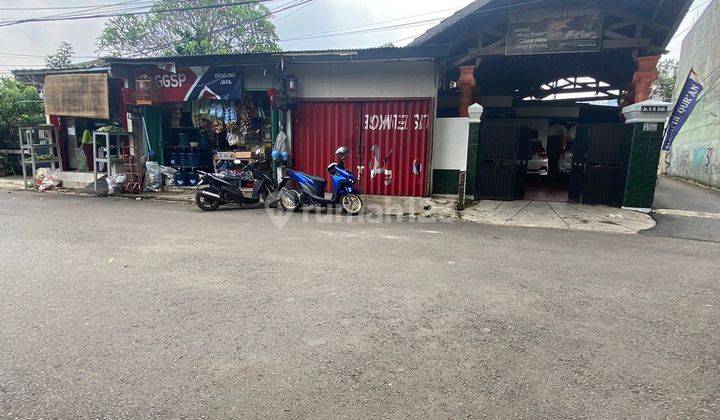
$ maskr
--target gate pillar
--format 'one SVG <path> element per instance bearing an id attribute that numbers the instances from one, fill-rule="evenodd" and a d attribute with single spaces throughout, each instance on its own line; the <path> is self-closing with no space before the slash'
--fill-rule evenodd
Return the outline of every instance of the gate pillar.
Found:
<path id="1" fill-rule="evenodd" d="M 460 175 L 458 205 L 461 209 L 464 204 L 466 195 L 474 198 L 476 182 L 478 149 L 481 119 L 484 109 L 482 106 L 476 103 L 468 107 L 465 112 L 469 115 L 469 129 L 468 136 L 467 157 L 465 171 L 461 171 Z"/>
<path id="2" fill-rule="evenodd" d="M 623 112 L 627 124 L 632 126 L 632 135 L 630 139 L 630 152 L 624 189 L 623 202 L 623 208 L 650 213 L 653 204 L 657 180 L 657 175 L 662 145 L 665 122 L 671 111 L 672 104 L 660 101 L 649 100 L 624 107 Z"/>

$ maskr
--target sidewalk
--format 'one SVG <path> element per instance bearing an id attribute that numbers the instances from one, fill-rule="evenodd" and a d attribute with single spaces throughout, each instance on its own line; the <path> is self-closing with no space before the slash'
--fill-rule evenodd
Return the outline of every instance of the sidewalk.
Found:
<path id="1" fill-rule="evenodd" d="M 373 196 L 365 195 L 363 199 L 367 213 L 404 217 L 455 219 L 462 219 L 474 223 L 509 226 L 550 228 L 569 230 L 632 234 L 655 226 L 655 222 L 650 216 L 627 210 L 603 206 L 590 206 L 567 203 L 555 203 L 536 201 L 515 201 L 511 202 L 489 201 L 481 201 L 461 212 L 457 211 L 455 200 L 451 198 L 433 197 L 429 198 Z M 145 192 L 139 195 L 127 194 L 119 194 L 114 196 L 132 199 L 144 199 L 166 201 L 187 204 L 194 204 L 195 196 L 195 188 L 178 189 L 174 188 L 170 191 L 151 193 Z M 22 179 L 4 177 L 0 179 L 0 190 L 22 190 Z M 58 193 L 93 195 L 74 190 L 59 189 Z"/>
<path id="2" fill-rule="evenodd" d="M 478 223 L 497 225 L 547 228 L 627 234 L 634 234 L 655 226 L 655 222 L 650 216 L 634 211 L 605 206 L 593 206 L 570 203 L 535 201 L 481 201 L 462 212 L 463 219 Z"/>

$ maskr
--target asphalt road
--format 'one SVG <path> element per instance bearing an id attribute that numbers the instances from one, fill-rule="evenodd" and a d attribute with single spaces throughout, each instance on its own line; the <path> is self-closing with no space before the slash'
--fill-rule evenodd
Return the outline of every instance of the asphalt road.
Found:
<path id="1" fill-rule="evenodd" d="M 661 177 L 656 192 L 654 207 L 657 210 L 678 210 L 689 214 L 698 213 L 707 213 L 720 215 L 720 192 L 689 183 L 681 180 L 667 177 Z M 688 215 L 666 214 L 653 213 L 653 216 L 658 223 L 654 229 L 643 232 L 645 235 L 697 240 L 720 243 L 720 218 L 693 217 Z"/>
<path id="2" fill-rule="evenodd" d="M 207 214 L 189 205 L 21 192 L 0 192 L 0 267 L 0 417 L 446 417 L 680 417 L 717 418 L 720 413 L 720 320 L 718 244 L 638 235 L 615 235 L 450 223 L 417 223 L 295 214 L 280 230 L 262 210 L 230 210 Z"/>

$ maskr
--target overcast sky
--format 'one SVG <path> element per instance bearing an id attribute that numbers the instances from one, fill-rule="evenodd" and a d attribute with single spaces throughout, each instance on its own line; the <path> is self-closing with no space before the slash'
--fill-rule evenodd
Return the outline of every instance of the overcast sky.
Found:
<path id="1" fill-rule="evenodd" d="M 403 45 L 458 9 L 472 2 L 472 0 L 356 0 L 317 0 L 304 7 L 280 13 L 274 17 L 283 50 L 370 47 L 380 46 L 389 42 Z M 42 56 L 55 50 L 59 42 L 66 40 L 74 46 L 79 60 L 86 60 L 95 54 L 95 40 L 104 26 L 104 18 L 65 22 L 31 23 L 8 27 L 0 27 L 0 73 L 6 74 L 10 69 L 42 67 Z M 0 9 L 18 7 L 89 6 L 119 3 L 124 0 L 0 0 Z M 682 40 L 687 30 L 708 5 L 709 0 L 695 0 L 694 9 L 680 27 L 681 36 L 675 38 L 669 48 L 672 56 L 678 56 Z M 0 21 L 39 16 L 45 16 L 69 12 L 65 10 L 13 11 L 0 10 Z M 316 35 L 329 31 L 360 30 L 406 24 L 400 28 L 342 36 L 322 36 L 299 40 L 293 38 Z M 271 10 L 286 4 L 291 0 L 278 0 L 268 3 Z"/>

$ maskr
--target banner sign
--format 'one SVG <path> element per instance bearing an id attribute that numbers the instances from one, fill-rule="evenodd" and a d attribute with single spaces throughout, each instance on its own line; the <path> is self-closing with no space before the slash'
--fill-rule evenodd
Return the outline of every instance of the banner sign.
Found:
<path id="1" fill-rule="evenodd" d="M 191 67 L 177 67 L 173 73 L 169 69 L 157 67 L 137 70 L 136 78 L 140 80 L 153 80 L 160 88 L 162 102 L 180 102 L 203 99 L 224 100 L 237 100 L 242 99 L 242 78 L 240 74 L 235 68 L 215 66 Z"/>
<path id="2" fill-rule="evenodd" d="M 559 7 L 561 8 L 538 9 L 529 11 L 515 12 L 509 15 L 506 49 L 506 55 L 552 54 L 558 53 L 597 52 L 602 50 L 603 26 L 603 14 L 601 8 L 593 7 Z"/>
<path id="3" fill-rule="evenodd" d="M 694 109 L 698 101 L 698 98 L 703 89 L 698 76 L 692 69 L 680 94 L 670 119 L 663 144 L 662 151 L 670 151 L 674 140 Z"/>

